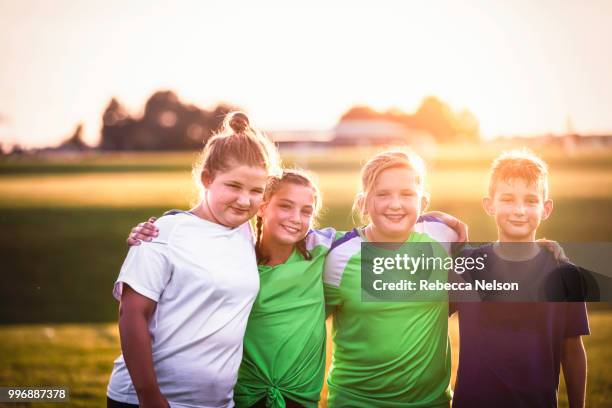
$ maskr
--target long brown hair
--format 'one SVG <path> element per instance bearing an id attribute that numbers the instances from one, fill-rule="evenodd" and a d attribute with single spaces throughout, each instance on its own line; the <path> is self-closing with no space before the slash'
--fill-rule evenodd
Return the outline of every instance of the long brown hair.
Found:
<path id="1" fill-rule="evenodd" d="M 268 203 L 274 194 L 285 184 L 292 184 L 312 188 L 314 194 L 315 202 L 311 225 L 313 225 L 320 210 L 322 203 L 321 195 L 316 184 L 307 173 L 299 170 L 291 169 L 285 169 L 280 176 L 270 176 L 266 184 L 262 203 Z M 255 247 L 258 264 L 264 264 L 270 259 L 261 252 L 261 244 L 263 229 L 263 218 L 257 215 L 256 224 L 256 243 Z M 306 236 L 295 244 L 297 251 L 307 260 L 311 260 L 312 257 L 306 246 Z"/>

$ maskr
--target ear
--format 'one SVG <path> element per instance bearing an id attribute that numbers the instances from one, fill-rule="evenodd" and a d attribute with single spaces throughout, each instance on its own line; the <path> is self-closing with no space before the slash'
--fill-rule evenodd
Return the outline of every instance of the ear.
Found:
<path id="1" fill-rule="evenodd" d="M 425 193 L 424 193 L 421 198 L 421 213 L 425 212 L 427 210 L 429 203 L 429 194 Z"/>
<path id="2" fill-rule="evenodd" d="M 263 202 L 260 205 L 256 214 L 259 217 L 263 218 L 265 210 L 267 206 L 267 203 Z"/>
<path id="3" fill-rule="evenodd" d="M 553 210 L 553 203 L 552 199 L 548 199 L 544 201 L 543 207 L 543 211 L 542 220 L 546 220 L 551 214 Z"/>
<path id="4" fill-rule="evenodd" d="M 204 169 L 201 174 L 201 181 L 203 185 L 205 188 L 209 188 L 214 178 L 210 172 L 208 170 Z"/>
<path id="5" fill-rule="evenodd" d="M 357 206 L 359 210 L 363 216 L 367 216 L 369 214 L 368 213 L 365 196 L 361 191 L 358 195 L 357 202 Z"/>
<path id="6" fill-rule="evenodd" d="M 493 206 L 493 200 L 492 198 L 487 196 L 482 198 L 482 205 L 485 212 L 490 216 L 494 216 L 495 212 Z"/>

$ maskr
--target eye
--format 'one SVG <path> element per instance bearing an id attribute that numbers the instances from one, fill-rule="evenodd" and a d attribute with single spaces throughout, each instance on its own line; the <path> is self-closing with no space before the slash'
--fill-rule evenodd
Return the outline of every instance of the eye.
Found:
<path id="1" fill-rule="evenodd" d="M 312 216 L 313 213 L 312 210 L 304 210 L 303 209 L 302 214 L 309 217 Z"/>

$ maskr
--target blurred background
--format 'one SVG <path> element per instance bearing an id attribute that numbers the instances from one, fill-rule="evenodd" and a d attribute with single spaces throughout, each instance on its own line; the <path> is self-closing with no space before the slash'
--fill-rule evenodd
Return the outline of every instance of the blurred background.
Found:
<path id="1" fill-rule="evenodd" d="M 187 208 L 198 199 L 190 173 L 193 160 L 229 110 L 242 108 L 279 147 L 285 165 L 314 171 L 322 189 L 325 209 L 318 224 L 344 230 L 354 227 L 350 212 L 361 165 L 376 152 L 392 147 L 409 147 L 422 155 L 427 163 L 431 209 L 446 211 L 469 223 L 471 240 L 495 240 L 494 223 L 481 210 L 489 163 L 501 151 L 526 146 L 548 161 L 555 211 L 540 229 L 540 236 L 567 242 L 611 241 L 612 227 L 612 51 L 606 39 L 612 38 L 612 4 L 608 1 L 511 1 L 348 2 L 293 4 L 285 2 L 41 1 L 0 1 L 0 251 L 3 281 L 0 292 L 0 385 L 59 385 L 71 387 L 72 406 L 102 406 L 113 360 L 120 352 L 116 322 L 117 304 L 110 292 L 127 249 L 125 240 L 131 227 L 170 208 Z M 592 335 L 585 339 L 589 361 L 588 406 L 606 406 L 612 394 L 612 373 L 609 368 L 612 314 L 607 304 L 589 304 Z M 456 321 L 450 321 L 455 358 L 458 343 Z M 567 406 L 562 390 L 560 406 Z"/>

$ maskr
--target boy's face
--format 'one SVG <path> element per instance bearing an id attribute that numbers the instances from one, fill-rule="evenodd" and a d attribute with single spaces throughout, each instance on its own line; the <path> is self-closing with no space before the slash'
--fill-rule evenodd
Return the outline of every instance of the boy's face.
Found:
<path id="1" fill-rule="evenodd" d="M 536 231 L 541 221 L 548 218 L 553 208 L 553 202 L 549 199 L 544 200 L 544 186 L 540 183 L 529 183 L 521 179 L 513 179 L 509 180 L 501 180 L 496 184 L 494 197 L 486 197 L 482 200 L 485 211 L 494 218 L 498 229 L 498 239 L 502 242 L 529 242 L 535 240 Z"/>

